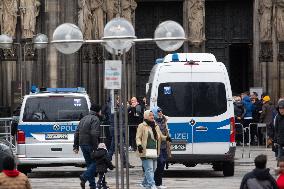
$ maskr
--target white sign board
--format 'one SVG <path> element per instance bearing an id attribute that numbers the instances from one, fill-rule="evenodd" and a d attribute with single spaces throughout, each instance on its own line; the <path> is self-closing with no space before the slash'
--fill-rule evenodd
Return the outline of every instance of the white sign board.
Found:
<path id="1" fill-rule="evenodd" d="M 258 98 L 260 101 L 261 97 L 262 93 L 263 95 L 263 88 L 261 87 L 251 87 L 250 90 L 250 94 L 253 94 L 251 93 L 255 92 L 258 94 Z"/>
<path id="2" fill-rule="evenodd" d="M 120 60 L 106 60 L 105 62 L 105 66 L 104 83 L 104 88 L 107 89 L 121 89 L 121 78 L 122 70 L 121 72 L 122 65 L 122 61 Z"/>

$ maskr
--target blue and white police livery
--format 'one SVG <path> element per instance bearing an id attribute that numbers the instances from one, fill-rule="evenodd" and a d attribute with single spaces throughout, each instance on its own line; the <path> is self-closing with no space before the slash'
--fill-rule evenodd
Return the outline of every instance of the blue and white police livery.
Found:
<path id="1" fill-rule="evenodd" d="M 187 166 L 194 166 L 199 163 L 208 163 L 213 165 L 214 170 L 223 170 L 224 176 L 232 176 L 234 172 L 235 140 L 234 116 L 231 87 L 227 71 L 223 63 L 217 62 L 214 55 L 207 53 L 178 53 L 167 55 L 162 62 L 155 65 L 152 70 L 146 88 L 147 96 L 150 103 L 150 108 L 157 106 L 162 108 L 164 114 L 168 116 L 168 125 L 171 137 L 173 141 L 172 146 L 172 157 L 168 162 L 177 163 L 182 163 Z"/>
<path id="2" fill-rule="evenodd" d="M 25 96 L 22 104 L 18 127 L 16 155 L 17 155 L 19 163 L 18 168 L 24 172 L 29 172 L 33 168 L 41 166 L 75 165 L 82 166 L 85 162 L 82 153 L 75 154 L 73 151 L 74 134 L 80 119 L 84 116 L 88 114 L 90 106 L 90 100 L 84 88 L 48 88 L 40 90 L 33 88 L 33 92 Z"/>

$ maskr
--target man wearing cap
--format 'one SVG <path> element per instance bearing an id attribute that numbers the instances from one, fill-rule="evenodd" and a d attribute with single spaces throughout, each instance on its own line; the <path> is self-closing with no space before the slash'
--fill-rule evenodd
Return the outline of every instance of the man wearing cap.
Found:
<path id="1" fill-rule="evenodd" d="M 87 166 L 87 170 L 81 175 L 80 176 L 81 183 L 80 184 L 82 189 L 85 189 L 85 184 L 88 180 L 89 182 L 90 189 L 96 189 L 95 175 L 96 169 L 96 165 L 94 160 L 92 160 L 91 155 L 92 152 L 97 149 L 100 135 L 100 121 L 99 117 L 101 116 L 101 108 L 99 105 L 93 104 L 92 103 L 89 114 L 84 117 L 81 119 L 79 124 L 74 135 L 74 140 L 73 151 L 78 154 L 79 149 L 79 145 L 80 147 L 82 152 Z"/>
<path id="2" fill-rule="evenodd" d="M 262 114 L 261 112 L 260 118 L 260 122 L 266 124 L 267 132 L 267 136 L 268 134 L 269 139 L 267 139 L 267 145 L 271 145 L 272 144 L 273 130 L 273 112 L 275 112 L 275 108 L 272 104 L 269 96 L 264 96 L 263 99 Z"/>
<path id="3" fill-rule="evenodd" d="M 275 118 L 274 122 L 274 126 L 275 132 L 274 137 L 275 145 L 278 146 L 278 158 L 282 157 L 284 154 L 284 149 L 283 151 L 284 143 L 284 100 L 280 100 L 278 103 L 277 109 L 278 113 Z"/>

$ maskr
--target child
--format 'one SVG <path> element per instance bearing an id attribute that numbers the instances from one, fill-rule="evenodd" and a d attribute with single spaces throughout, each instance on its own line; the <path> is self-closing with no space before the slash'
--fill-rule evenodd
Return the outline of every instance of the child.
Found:
<path id="1" fill-rule="evenodd" d="M 278 161 L 279 170 L 278 168 L 277 172 L 279 173 L 279 176 L 277 180 L 277 185 L 279 189 L 284 189 L 284 157 L 280 157 Z"/>
<path id="2" fill-rule="evenodd" d="M 100 189 L 106 189 L 110 188 L 106 185 L 105 177 L 105 173 L 106 173 L 108 168 L 111 170 L 113 170 L 114 167 L 107 157 L 107 151 L 105 143 L 100 143 L 98 146 L 97 150 L 92 154 L 92 158 L 96 161 L 96 173 L 100 174 L 99 175 L 99 179 L 97 184 L 97 188 Z"/>

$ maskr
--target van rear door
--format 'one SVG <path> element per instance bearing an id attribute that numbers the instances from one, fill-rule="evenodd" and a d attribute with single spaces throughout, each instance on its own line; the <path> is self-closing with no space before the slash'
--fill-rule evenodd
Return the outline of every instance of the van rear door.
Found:
<path id="1" fill-rule="evenodd" d="M 88 113 L 88 107 L 86 97 L 54 95 L 49 95 L 47 96 L 32 96 L 26 99 L 25 106 L 23 114 L 23 118 L 19 125 L 19 129 L 23 131 L 26 137 L 25 144 L 19 144 L 20 148 L 24 147 L 26 157 L 75 157 L 79 156 L 73 153 L 73 149 L 74 133 L 81 118 Z"/>
<path id="2" fill-rule="evenodd" d="M 193 68 L 192 79 L 192 118 L 190 119 L 194 120 L 195 125 L 193 127 L 193 154 L 224 154 L 229 151 L 230 143 L 230 114 L 228 100 L 228 89 L 227 80 L 224 73 L 220 72 L 209 72 L 205 73 L 196 71 Z"/>

